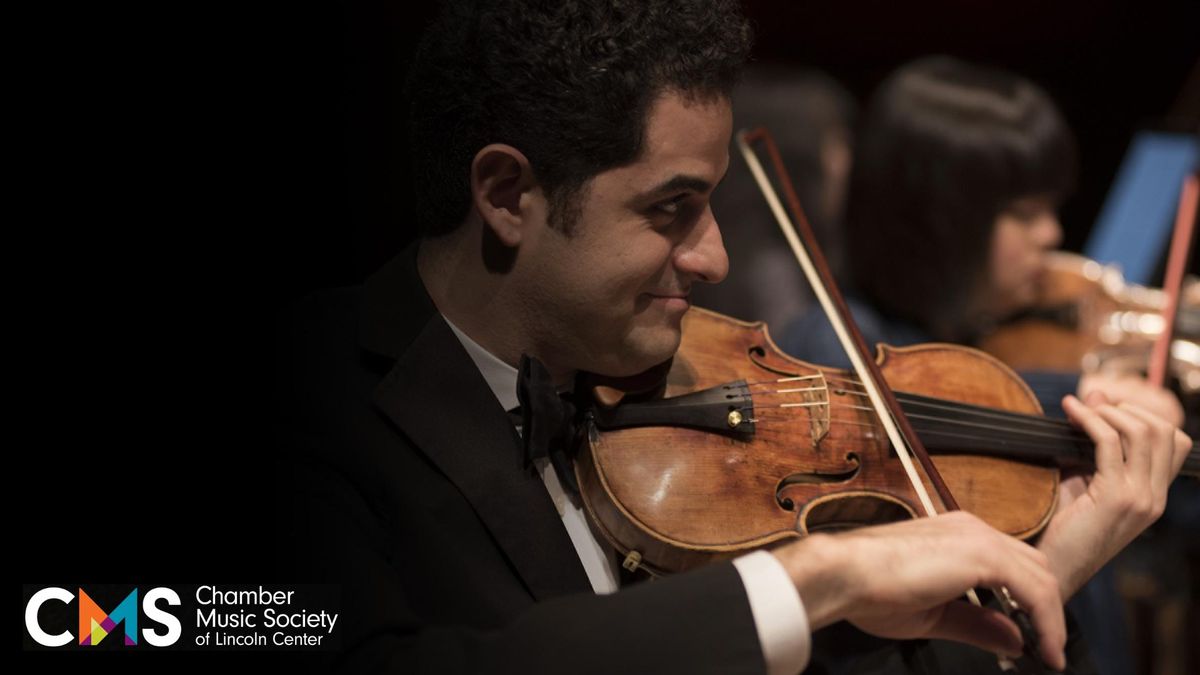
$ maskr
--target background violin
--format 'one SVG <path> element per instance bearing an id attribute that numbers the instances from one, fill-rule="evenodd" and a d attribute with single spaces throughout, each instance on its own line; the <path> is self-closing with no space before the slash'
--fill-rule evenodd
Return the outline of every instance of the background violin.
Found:
<path id="1" fill-rule="evenodd" d="M 1037 303 L 979 341 L 979 347 L 1016 369 L 1079 371 L 1086 373 L 1145 374 L 1154 342 L 1162 332 L 1166 322 L 1162 314 L 1167 299 L 1164 291 L 1126 283 L 1119 270 L 1071 253 L 1055 252 L 1050 255 Z M 1194 409 L 1200 394 L 1200 280 L 1189 276 L 1181 294 L 1168 366 L 1189 409 Z"/>

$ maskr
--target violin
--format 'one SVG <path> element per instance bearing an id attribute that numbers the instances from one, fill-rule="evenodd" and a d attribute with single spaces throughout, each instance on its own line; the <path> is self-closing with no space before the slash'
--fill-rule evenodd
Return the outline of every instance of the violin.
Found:
<path id="1" fill-rule="evenodd" d="M 874 362 L 835 283 L 767 131 L 738 132 L 738 145 L 853 366 L 853 372 L 823 368 L 786 356 L 772 343 L 763 324 L 748 324 L 694 308 L 683 320 L 681 346 L 665 369 L 666 378 L 649 393 L 593 387 L 595 402 L 584 418 L 584 443 L 575 464 L 576 478 L 592 523 L 625 558 L 624 567 L 658 574 L 682 570 L 820 530 L 834 530 L 966 508 L 999 530 L 1026 539 L 1047 526 L 1057 501 L 1061 466 L 1087 465 L 1095 454 L 1090 439 L 1064 422 L 1044 419 L 1033 393 L 1014 373 L 992 357 L 955 345 L 929 345 L 898 349 L 881 347 Z M 1041 672 L 1035 631 L 1029 617 L 1004 585 L 987 589 L 1021 631 L 1027 662 L 1021 672 Z M 798 234 L 750 143 L 764 142 L 800 229 Z M 1200 474 L 1200 452 L 1193 448 L 1187 460 L 1187 472 Z M 977 607 L 983 602 L 974 588 L 964 594 Z M 1018 665 L 998 655 L 1000 666 L 1008 671 Z M 927 446 L 943 453 L 932 459 Z"/>
<path id="2" fill-rule="evenodd" d="M 919 500 L 857 377 L 849 371 L 819 366 L 788 356 L 776 347 L 763 324 L 745 322 L 695 307 L 683 318 L 682 343 L 663 379 L 649 391 L 614 391 L 612 381 L 596 385 L 594 407 L 584 416 L 586 435 L 574 466 L 586 508 L 601 534 L 625 557 L 627 568 L 643 568 L 655 575 L 678 572 L 820 531 L 832 531 L 911 518 L 920 513 Z M 958 504 L 1001 531 L 1026 540 L 1038 534 L 1054 513 L 1061 470 L 1090 467 L 1095 453 L 1091 439 L 1064 420 L 1044 418 L 1033 392 L 1006 364 L 978 350 L 951 344 L 929 344 L 898 348 L 880 346 L 877 363 Z M 1193 447 L 1181 473 L 1200 476 L 1200 447 Z"/>
<path id="3" fill-rule="evenodd" d="M 1055 252 L 1050 255 L 1037 301 L 1032 307 L 1004 323 L 977 344 L 980 348 L 1015 368 L 1122 374 L 1145 373 L 1154 343 L 1167 325 L 1162 315 L 1168 300 L 1162 290 L 1126 283 L 1119 270 L 1071 253 Z M 1167 369 L 1177 378 L 1181 392 L 1186 395 L 1200 394 L 1200 279 L 1191 276 L 1183 285 Z"/>

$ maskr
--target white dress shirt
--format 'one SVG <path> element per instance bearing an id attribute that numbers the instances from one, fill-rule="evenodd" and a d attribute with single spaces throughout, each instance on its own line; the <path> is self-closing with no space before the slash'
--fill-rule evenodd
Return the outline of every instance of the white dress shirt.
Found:
<path id="1" fill-rule="evenodd" d="M 756 551 L 733 560 L 745 588 L 769 675 L 795 675 L 807 665 L 811 650 L 811 637 L 806 613 L 798 593 L 781 563 L 766 551 Z M 577 498 L 565 492 L 551 463 L 544 458 L 534 462 L 556 507 L 593 588 L 598 595 L 615 592 L 619 587 L 617 567 L 610 547 L 597 539 Z M 518 371 L 488 352 L 447 319 L 448 323 L 483 376 L 502 407 L 509 411 L 519 406 L 516 390 Z"/>

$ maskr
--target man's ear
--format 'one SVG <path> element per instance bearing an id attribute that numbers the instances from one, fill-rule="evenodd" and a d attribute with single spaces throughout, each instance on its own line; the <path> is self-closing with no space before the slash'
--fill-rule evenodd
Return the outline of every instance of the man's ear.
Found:
<path id="1" fill-rule="evenodd" d="M 537 184 L 528 160 L 519 150 L 504 144 L 489 144 L 476 154 L 471 167 L 471 187 L 473 204 L 485 224 L 502 244 L 509 247 L 514 247 L 520 244 L 529 223 L 530 213 L 522 208 L 522 196 L 536 189 Z"/>

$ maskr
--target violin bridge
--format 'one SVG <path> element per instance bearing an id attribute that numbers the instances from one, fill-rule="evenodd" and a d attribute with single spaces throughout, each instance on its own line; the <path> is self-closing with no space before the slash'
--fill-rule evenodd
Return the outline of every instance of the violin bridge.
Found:
<path id="1" fill-rule="evenodd" d="M 814 377 L 815 381 L 809 391 L 804 392 L 804 396 L 807 403 L 819 404 L 806 406 L 809 416 L 810 432 L 814 449 L 818 447 L 820 442 L 828 433 L 830 426 L 830 399 L 828 385 L 823 371 L 817 370 Z"/>

